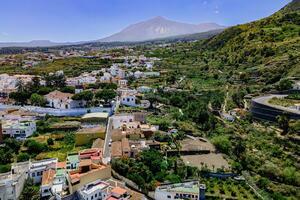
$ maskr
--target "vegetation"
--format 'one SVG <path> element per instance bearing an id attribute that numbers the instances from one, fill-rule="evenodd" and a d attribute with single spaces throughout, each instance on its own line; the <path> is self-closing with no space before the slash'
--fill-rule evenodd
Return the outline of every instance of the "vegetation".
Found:
<path id="1" fill-rule="evenodd" d="M 142 152 L 137 159 L 124 158 L 113 160 L 112 168 L 122 175 L 132 180 L 144 191 L 154 190 L 157 185 L 161 182 L 166 182 L 177 183 L 188 178 L 192 178 L 195 174 L 196 170 L 191 167 L 183 165 L 185 164 L 178 158 L 174 157 L 166 158 L 159 152 L 155 150 L 148 150 Z"/>

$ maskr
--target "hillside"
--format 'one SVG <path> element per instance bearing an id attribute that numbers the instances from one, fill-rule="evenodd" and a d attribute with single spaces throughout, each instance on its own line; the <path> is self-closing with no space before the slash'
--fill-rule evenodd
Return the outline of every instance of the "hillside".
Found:
<path id="1" fill-rule="evenodd" d="M 179 44 L 168 50 L 162 49 L 158 49 L 153 53 L 154 55 L 164 57 L 173 68 L 176 66 L 182 71 L 179 73 L 187 73 L 191 78 L 205 72 L 209 76 L 219 76 L 225 79 L 231 83 L 235 81 L 241 81 L 247 85 L 258 84 L 264 86 L 259 88 L 263 90 L 268 90 L 281 79 L 287 77 L 300 77 L 300 11 L 299 0 L 295 0 L 279 11 L 269 17 L 250 23 L 231 27 L 219 34 L 209 39 L 199 41 L 195 43 Z"/>

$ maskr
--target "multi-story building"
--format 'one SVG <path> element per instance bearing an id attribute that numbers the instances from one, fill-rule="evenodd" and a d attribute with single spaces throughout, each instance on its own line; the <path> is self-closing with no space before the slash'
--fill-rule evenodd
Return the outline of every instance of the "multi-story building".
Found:
<path id="1" fill-rule="evenodd" d="M 11 137 L 18 139 L 24 139 L 32 135 L 36 130 L 36 122 L 31 120 L 26 121 L 20 120 L 3 120 L 2 123 L 2 134 L 4 135 L 8 135 Z"/>
<path id="2" fill-rule="evenodd" d="M 31 178 L 32 178 L 34 183 L 37 184 L 42 182 L 42 180 L 43 172 L 50 169 L 56 169 L 56 167 L 58 160 L 57 158 L 52 158 L 50 159 L 46 159 L 38 161 L 34 161 L 30 163 L 29 176 Z"/>
<path id="3" fill-rule="evenodd" d="M 97 200 L 103 200 L 107 199 L 108 195 L 109 184 L 100 180 L 96 180 L 96 181 L 89 183 L 83 186 L 78 192 L 80 200 L 92 200 L 90 199 Z"/>
<path id="4" fill-rule="evenodd" d="M 10 172 L 6 173 L 0 174 L 0 199 L 3 200 L 15 200 L 19 199 L 20 196 L 24 186 L 24 184 L 28 176 L 29 166 L 29 162 L 24 162 L 20 163 L 12 164 L 12 168 Z"/>

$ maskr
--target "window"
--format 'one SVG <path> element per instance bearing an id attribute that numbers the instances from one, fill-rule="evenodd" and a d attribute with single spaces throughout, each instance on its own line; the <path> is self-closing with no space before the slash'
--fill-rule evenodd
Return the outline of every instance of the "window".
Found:
<path id="1" fill-rule="evenodd" d="M 32 176 L 33 177 L 35 177 L 35 173 L 33 171 Z"/>
<path id="2" fill-rule="evenodd" d="M 97 192 L 95 195 L 95 199 L 97 196 Z"/>
<path id="3" fill-rule="evenodd" d="M 171 195 L 167 195 L 167 198 L 170 199 L 171 199 Z"/>

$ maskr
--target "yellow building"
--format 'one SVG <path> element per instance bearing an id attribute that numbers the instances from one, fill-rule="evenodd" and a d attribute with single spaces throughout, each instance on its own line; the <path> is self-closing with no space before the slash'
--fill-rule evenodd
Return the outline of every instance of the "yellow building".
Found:
<path id="1" fill-rule="evenodd" d="M 101 139 L 105 139 L 105 127 L 95 127 L 91 128 L 84 128 L 79 130 L 75 135 L 75 143 L 78 147 L 79 146 L 85 145 L 91 143 L 96 139 L 101 138 Z"/>

